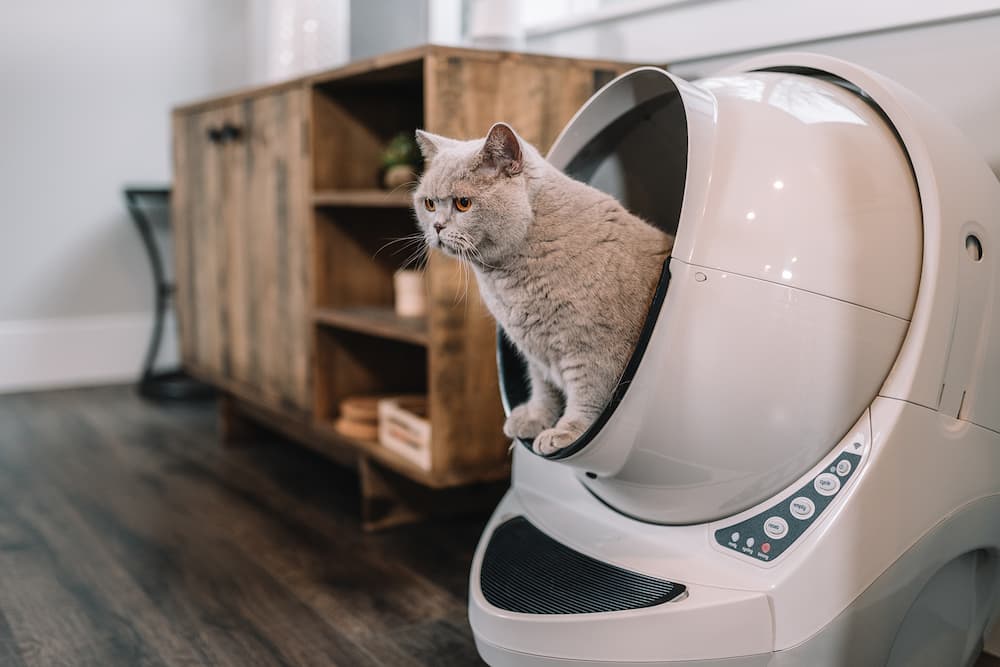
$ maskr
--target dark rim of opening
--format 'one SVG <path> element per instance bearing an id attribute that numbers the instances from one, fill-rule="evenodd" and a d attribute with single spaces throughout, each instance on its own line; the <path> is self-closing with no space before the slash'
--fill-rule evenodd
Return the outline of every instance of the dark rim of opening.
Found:
<path id="1" fill-rule="evenodd" d="M 609 401 L 596 419 L 581 436 L 564 448 L 541 457 L 553 460 L 565 459 L 576 454 L 589 445 L 606 424 L 625 396 L 647 347 L 661 310 L 670 280 L 669 256 L 664 263 L 638 339 Z M 688 121 L 685 107 L 680 99 L 680 92 L 669 77 L 665 77 L 668 86 L 663 93 L 640 103 L 619 117 L 613 118 L 585 144 L 563 170 L 571 176 L 578 168 L 578 161 L 585 155 L 601 146 L 606 146 L 630 124 L 638 120 L 649 120 L 652 112 L 668 98 L 679 102 L 679 124 L 683 129 L 682 170 L 679 176 L 679 196 L 675 208 L 668 215 L 670 224 L 666 229 L 675 233 L 686 186 L 688 146 Z M 497 361 L 501 397 L 507 415 L 512 408 L 527 401 L 530 395 L 526 362 L 498 325 L 497 346 Z M 532 441 L 516 438 L 522 445 L 533 453 Z M 663 229 L 662 221 L 645 216 L 650 222 Z"/>

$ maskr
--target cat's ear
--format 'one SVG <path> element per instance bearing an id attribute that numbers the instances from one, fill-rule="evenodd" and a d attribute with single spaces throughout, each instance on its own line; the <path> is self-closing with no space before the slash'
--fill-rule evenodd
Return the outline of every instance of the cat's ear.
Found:
<path id="1" fill-rule="evenodd" d="M 523 153 L 520 140 L 512 128 L 504 122 L 494 124 L 490 130 L 485 140 L 481 155 L 481 162 L 482 166 L 493 169 L 499 174 L 501 173 L 511 176 L 521 173 L 523 169 Z"/>
<path id="2" fill-rule="evenodd" d="M 453 140 L 418 129 L 416 132 L 416 141 L 425 160 L 429 162 L 440 150 L 450 144 L 455 143 Z"/>

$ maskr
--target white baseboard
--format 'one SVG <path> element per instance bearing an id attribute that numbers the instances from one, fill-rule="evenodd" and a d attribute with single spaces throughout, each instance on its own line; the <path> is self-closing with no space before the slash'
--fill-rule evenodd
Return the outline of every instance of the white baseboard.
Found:
<path id="1" fill-rule="evenodd" d="M 6 393 L 63 387 L 109 384 L 138 379 L 152 329 L 152 316 L 149 312 L 75 318 L 0 322 L 0 393 Z M 178 355 L 174 325 L 169 321 L 164 333 L 158 364 L 176 365 Z"/>

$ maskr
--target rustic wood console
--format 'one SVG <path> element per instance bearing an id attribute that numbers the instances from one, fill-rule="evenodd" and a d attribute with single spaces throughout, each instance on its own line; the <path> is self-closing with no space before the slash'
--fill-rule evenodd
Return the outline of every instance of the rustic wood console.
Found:
<path id="1" fill-rule="evenodd" d="M 420 128 L 461 139 L 483 136 L 495 120 L 509 121 L 525 138 L 545 151 L 568 120 L 595 90 L 629 67 L 624 64 L 428 46 L 350 64 L 339 69 L 179 107 L 173 112 L 174 180 L 172 215 L 175 237 L 177 300 L 183 365 L 189 373 L 220 388 L 223 438 L 240 441 L 250 422 L 272 428 L 360 470 L 364 525 L 375 528 L 417 518 L 431 506 L 465 504 L 470 493 L 496 497 L 483 483 L 504 481 L 510 470 L 494 358 L 495 325 L 456 261 L 434 252 L 427 262 L 428 317 L 418 320 L 397 318 L 392 307 L 392 277 L 407 255 L 379 249 L 391 240 L 415 232 L 409 192 L 380 190 L 378 162 L 382 148 L 395 134 Z M 426 470 L 374 442 L 346 438 L 333 428 L 339 403 L 347 395 L 426 392 L 432 431 L 431 468 Z"/>

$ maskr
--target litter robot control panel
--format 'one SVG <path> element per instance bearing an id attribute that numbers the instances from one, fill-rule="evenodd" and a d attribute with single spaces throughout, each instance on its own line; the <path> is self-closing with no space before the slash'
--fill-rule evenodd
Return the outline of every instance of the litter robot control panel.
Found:
<path id="1" fill-rule="evenodd" d="M 781 501 L 747 519 L 715 531 L 715 539 L 722 547 L 764 562 L 770 562 L 777 558 L 805 533 L 839 494 L 858 469 L 862 459 L 863 442 L 852 442 L 821 472 Z"/>

